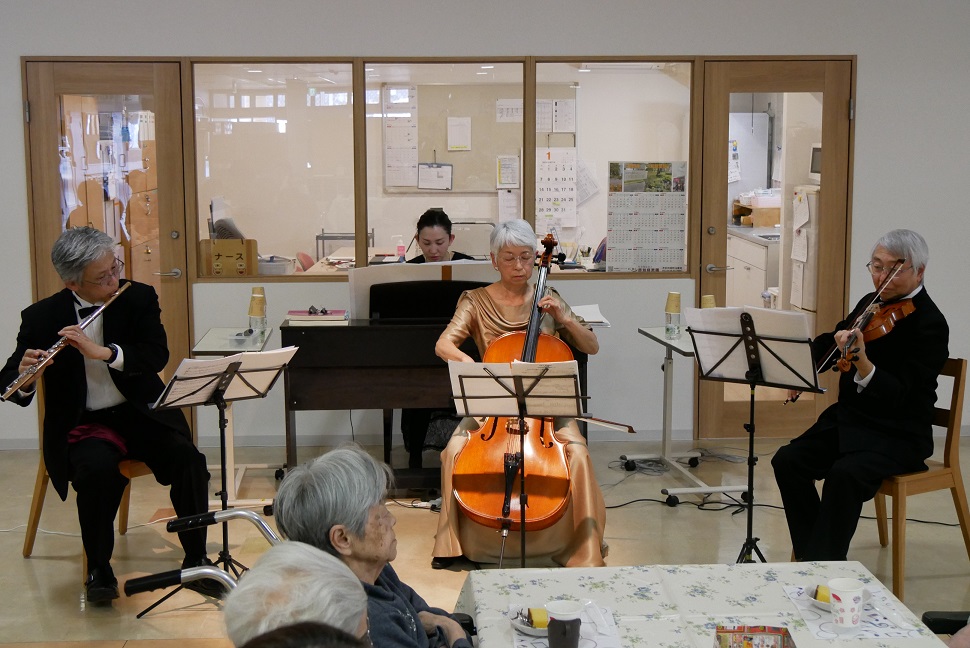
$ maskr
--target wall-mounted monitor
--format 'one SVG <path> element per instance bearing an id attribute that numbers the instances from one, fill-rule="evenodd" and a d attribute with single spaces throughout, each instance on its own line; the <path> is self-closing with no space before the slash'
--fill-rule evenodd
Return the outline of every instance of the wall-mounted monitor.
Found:
<path id="1" fill-rule="evenodd" d="M 821 143 L 812 144 L 809 171 L 809 182 L 816 184 L 820 184 L 821 176 Z"/>

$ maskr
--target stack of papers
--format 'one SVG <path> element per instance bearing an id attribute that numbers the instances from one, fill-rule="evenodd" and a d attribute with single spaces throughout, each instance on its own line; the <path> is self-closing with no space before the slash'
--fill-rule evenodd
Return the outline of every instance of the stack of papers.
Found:
<path id="1" fill-rule="evenodd" d="M 611 327 L 610 322 L 604 317 L 600 311 L 598 304 L 591 305 L 573 306 L 572 311 L 583 318 L 591 327 Z"/>

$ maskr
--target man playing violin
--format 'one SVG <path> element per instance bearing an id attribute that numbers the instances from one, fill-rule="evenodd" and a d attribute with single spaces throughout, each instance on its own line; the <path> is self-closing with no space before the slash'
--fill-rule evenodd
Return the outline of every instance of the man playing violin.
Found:
<path id="1" fill-rule="evenodd" d="M 76 492 L 79 523 L 89 571 L 85 584 L 86 600 L 91 603 L 106 602 L 118 597 L 117 581 L 109 564 L 114 544 L 113 523 L 128 481 L 118 470 L 118 462 L 126 458 L 145 461 L 160 484 L 171 485 L 171 500 L 179 517 L 207 511 L 208 475 L 205 458 L 193 444 L 184 415 L 178 410 L 155 411 L 149 408 L 165 387 L 158 374 L 167 364 L 169 353 L 157 295 L 151 286 L 120 279 L 124 264 L 114 256 L 115 243 L 109 235 L 88 226 L 65 230 L 53 245 L 50 259 L 66 288 L 22 310 L 16 349 L 0 372 L 2 385 L 12 384 L 23 372 L 40 363 L 62 337 L 68 345 L 37 372 L 44 384 L 43 456 L 48 474 L 60 498 L 65 501 L 69 481 Z M 212 564 L 205 555 L 205 528 L 178 534 L 185 553 L 183 568 Z M 25 407 L 36 394 L 36 382 L 30 382 L 10 395 L 9 400 Z M 214 597 L 224 591 L 216 580 L 202 579 L 185 586 Z M 82 330 L 80 325 L 98 305 L 106 302 L 124 285 L 128 287 Z"/>
<path id="2" fill-rule="evenodd" d="M 931 425 L 936 397 L 937 379 L 948 356 L 948 324 L 922 283 L 930 251 L 922 236 L 911 230 L 892 230 L 875 243 L 867 268 L 878 291 L 867 295 L 834 331 L 818 336 L 811 344 L 819 371 L 829 369 L 840 353 L 827 360 L 833 347 L 844 352 L 850 366 L 840 377 L 838 402 L 826 409 L 810 429 L 778 450 L 771 462 L 782 497 L 796 560 L 845 560 L 864 503 L 874 497 L 885 477 L 927 469 L 924 461 L 934 452 Z M 881 331 L 879 336 L 864 334 L 865 325 L 860 316 L 872 303 L 889 305 L 911 298 L 913 310 Z M 824 480 L 820 498 L 816 488 L 816 480 Z"/>

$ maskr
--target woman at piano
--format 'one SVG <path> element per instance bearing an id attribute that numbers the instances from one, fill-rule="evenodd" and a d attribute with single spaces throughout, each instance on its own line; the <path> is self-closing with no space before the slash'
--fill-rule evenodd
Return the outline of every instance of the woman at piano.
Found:
<path id="1" fill-rule="evenodd" d="M 493 230 L 490 241 L 492 265 L 499 273 L 499 280 L 485 287 L 467 291 L 460 297 L 455 314 L 436 344 L 435 353 L 444 360 L 472 362 L 472 358 L 459 349 L 461 343 L 471 336 L 482 356 L 493 339 L 511 331 L 524 330 L 528 325 L 535 289 L 530 284 L 537 249 L 535 233 L 525 220 L 502 222 Z M 556 437 L 565 444 L 565 453 L 570 472 L 570 501 L 562 518 L 546 530 L 528 532 L 527 550 L 529 558 L 547 558 L 562 566 L 581 567 L 603 566 L 608 546 L 604 543 L 605 505 L 591 463 L 586 443 L 574 419 L 555 419 Z M 452 471 L 458 454 L 468 441 L 470 431 L 480 427 L 476 419 L 464 419 L 441 454 L 442 503 L 433 553 L 432 568 L 445 569 L 462 556 L 475 562 L 497 563 L 501 537 L 494 530 L 477 524 L 463 515 L 455 498 L 452 483 Z M 576 314 L 551 286 L 538 303 L 542 313 L 541 332 L 558 336 L 579 350 L 591 355 L 597 353 L 599 346 L 595 332 Z M 506 557 L 518 557 L 519 542 L 510 537 L 506 544 Z"/>
<path id="2" fill-rule="evenodd" d="M 422 214 L 417 223 L 415 238 L 423 254 L 410 259 L 407 263 L 418 263 L 460 260 L 470 260 L 474 257 L 455 251 L 448 250 L 456 237 L 452 232 L 452 224 L 447 214 L 440 208 L 431 208 Z"/>

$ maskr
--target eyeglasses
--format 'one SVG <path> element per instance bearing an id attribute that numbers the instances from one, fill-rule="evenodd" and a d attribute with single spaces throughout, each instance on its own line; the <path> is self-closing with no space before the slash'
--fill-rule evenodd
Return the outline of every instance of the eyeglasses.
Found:
<path id="1" fill-rule="evenodd" d="M 318 308 L 312 305 L 308 307 L 307 312 L 308 315 L 325 315 L 329 314 L 328 308 Z"/>
<path id="2" fill-rule="evenodd" d="M 94 280 L 83 280 L 87 283 L 103 286 L 101 287 L 109 286 L 112 282 L 114 278 L 119 278 L 123 271 L 125 265 L 123 261 L 116 258 L 110 270 Z"/>
<path id="3" fill-rule="evenodd" d="M 878 276 L 892 271 L 893 266 L 888 267 L 878 263 L 870 261 L 866 266 L 867 270 L 874 276 Z M 913 269 L 913 265 L 899 270 L 902 272 Z"/>
<path id="4" fill-rule="evenodd" d="M 527 267 L 533 265 L 535 261 L 535 253 L 524 253 L 518 256 L 510 255 L 502 255 L 498 257 L 498 261 L 504 265 L 513 266 L 520 263 L 523 266 Z"/>

